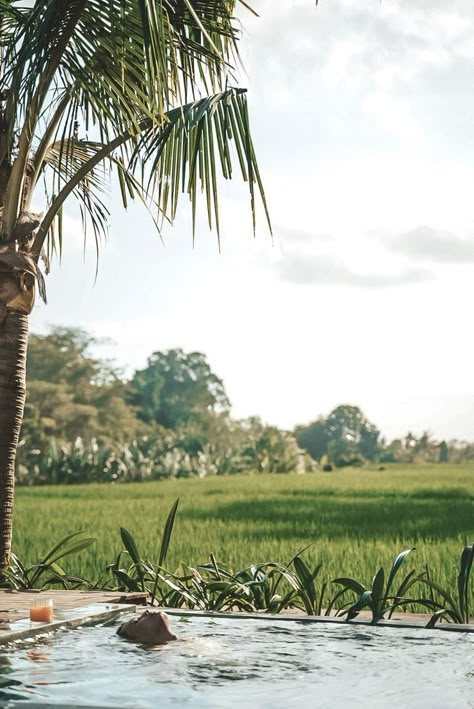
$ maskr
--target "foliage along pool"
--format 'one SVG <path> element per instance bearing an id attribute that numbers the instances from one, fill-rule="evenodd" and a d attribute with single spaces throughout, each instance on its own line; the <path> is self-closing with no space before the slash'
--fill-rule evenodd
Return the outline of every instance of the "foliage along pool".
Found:
<path id="1" fill-rule="evenodd" d="M 276 708 L 313 707 L 328 709 L 349 706 L 353 709 L 389 707 L 420 709 L 474 707 L 472 692 L 474 676 L 474 634 L 399 628 L 392 629 L 353 625 L 223 618 L 173 617 L 172 625 L 180 640 L 156 649 L 148 649 L 130 644 L 115 634 L 115 628 L 106 625 L 63 631 L 28 643 L 6 646 L 0 653 L 0 706 L 15 709 L 37 706 L 151 709 L 184 705 L 198 709 L 240 707 Z"/>

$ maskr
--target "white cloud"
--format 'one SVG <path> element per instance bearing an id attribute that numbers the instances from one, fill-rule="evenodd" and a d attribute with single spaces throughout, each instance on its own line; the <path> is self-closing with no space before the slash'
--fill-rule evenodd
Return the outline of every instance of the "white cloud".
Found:
<path id="1" fill-rule="evenodd" d="M 422 136 L 422 132 L 409 105 L 405 102 L 386 93 L 379 92 L 370 94 L 363 102 L 363 106 L 367 113 L 375 118 L 383 129 L 397 137 L 405 141 L 420 141 Z"/>
<path id="2" fill-rule="evenodd" d="M 309 256 L 304 253 L 288 253 L 283 255 L 277 266 L 277 272 L 281 278 L 292 283 L 304 285 L 312 284 L 317 285 L 336 284 L 365 288 L 385 288 L 404 285 L 428 280 L 432 278 L 432 274 L 424 269 L 412 268 L 407 268 L 395 273 L 385 272 L 359 272 L 349 269 L 340 258 L 323 254 Z"/>
<path id="3" fill-rule="evenodd" d="M 394 250 L 407 256 L 423 262 L 436 262 L 444 264 L 468 264 L 474 262 L 474 238 L 462 238 L 448 231 L 443 231 L 426 226 L 421 226 L 391 238 L 388 243 Z"/>

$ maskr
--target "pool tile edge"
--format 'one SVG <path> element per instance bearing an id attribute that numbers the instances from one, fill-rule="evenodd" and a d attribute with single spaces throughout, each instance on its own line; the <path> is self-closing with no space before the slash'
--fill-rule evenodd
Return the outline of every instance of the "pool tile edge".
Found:
<path id="1" fill-rule="evenodd" d="M 463 624 L 437 624 L 432 628 L 427 628 L 426 624 L 399 620 L 384 620 L 374 624 L 367 620 L 361 618 L 347 621 L 342 618 L 323 616 L 296 615 L 247 613 L 226 613 L 210 611 L 196 611 L 163 607 L 159 609 L 170 615 L 186 617 L 231 618 L 235 619 L 278 622 L 321 623 L 349 626 L 349 625 L 377 628 L 400 629 L 430 630 L 456 632 L 474 633 L 474 624 L 469 625 Z"/>

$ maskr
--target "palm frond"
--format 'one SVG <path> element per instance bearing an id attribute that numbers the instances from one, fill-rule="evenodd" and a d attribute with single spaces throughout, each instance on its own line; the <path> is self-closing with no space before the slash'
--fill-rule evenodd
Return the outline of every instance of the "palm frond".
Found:
<path id="1" fill-rule="evenodd" d="M 215 227 L 219 238 L 218 180 L 222 177 L 229 179 L 232 175 L 233 161 L 231 147 L 238 160 L 242 178 L 249 186 L 253 219 L 255 224 L 254 184 L 257 184 L 270 229 L 270 221 L 264 193 L 249 129 L 246 98 L 242 90 L 230 89 L 171 111 L 167 114 L 169 122 L 163 131 L 158 131 L 152 126 L 145 131 L 136 145 L 130 163 L 130 169 L 136 171 L 140 164 L 147 166 L 149 176 L 147 187 L 155 197 L 162 217 L 166 217 L 173 221 L 176 217 L 179 195 L 184 192 L 189 195 L 193 217 L 193 231 L 195 227 L 195 212 L 199 192 L 203 193 L 206 203 L 209 228 Z"/>
<path id="2" fill-rule="evenodd" d="M 62 204 L 71 193 L 78 199 L 85 227 L 91 221 L 96 244 L 105 235 L 109 215 L 104 200 L 110 169 L 117 170 L 125 207 L 129 198 L 138 198 L 156 211 L 156 224 L 175 219 L 180 193 L 188 193 L 195 227 L 198 194 L 203 192 L 209 227 L 220 231 L 218 196 L 220 178 L 230 179 L 236 158 L 243 178 L 249 185 L 253 220 L 255 228 L 255 185 L 260 193 L 268 221 L 268 213 L 249 131 L 247 105 L 242 91 L 226 88 L 238 58 L 238 26 L 234 17 L 235 0 L 93 0 L 37 0 L 32 7 L 13 10 L 7 0 L 0 0 L 0 11 L 5 8 L 5 19 L 0 22 L 0 35 L 4 44 L 5 70 L 0 80 L 7 128 L 0 142 L 0 159 L 13 160 L 3 208 L 2 239 L 11 240 L 20 211 L 29 208 L 33 192 L 40 176 L 49 177 L 50 205 L 35 240 L 34 253 L 37 259 L 47 237 L 49 254 L 62 247 Z M 79 134 L 91 132 L 97 140 L 79 140 Z"/>
<path id="3" fill-rule="evenodd" d="M 100 0 L 37 0 L 33 7 L 9 16 L 17 21 L 12 32 L 4 34 L 6 68 L 2 77 L 0 90 L 6 101 L 5 115 L 7 126 L 4 143 L 0 148 L 5 158 L 14 157 L 3 214 L 2 232 L 6 238 L 11 237 L 20 209 L 23 191 L 34 188 L 35 180 L 25 185 L 28 162 L 38 126 L 50 93 L 67 92 L 72 99 L 66 119 L 63 125 L 63 138 L 68 142 L 73 136 L 77 120 L 82 119 L 86 130 L 96 125 L 102 142 L 108 142 L 116 135 L 128 131 L 134 134 L 144 117 L 164 122 L 166 113 L 174 105 L 199 97 L 201 91 L 221 89 L 237 53 L 237 35 L 232 14 L 235 3 L 228 0 L 112 0 L 106 3 Z M 18 131 L 19 137 L 17 147 L 14 138 Z"/>
<path id="4" fill-rule="evenodd" d="M 64 202 L 71 193 L 76 193 L 93 222 L 95 236 L 101 234 L 105 228 L 105 216 L 103 204 L 98 197 L 105 189 L 106 165 L 118 171 L 122 187 L 122 197 L 126 207 L 126 187 L 131 195 L 138 195 L 144 202 L 155 203 L 161 220 L 166 219 L 172 222 L 175 218 L 180 194 L 186 193 L 190 198 L 194 229 L 198 194 L 203 192 L 206 204 L 209 227 L 215 227 L 219 238 L 218 181 L 220 177 L 229 178 L 232 173 L 232 144 L 237 154 L 243 179 L 248 182 L 253 216 L 255 220 L 254 182 L 258 188 L 270 229 L 270 221 L 262 185 L 249 131 L 246 100 L 242 90 L 231 89 L 170 111 L 166 115 L 166 127 L 160 130 L 151 120 L 143 121 L 139 135 L 123 134 L 109 144 L 87 141 L 77 141 L 65 148 L 62 142 L 52 146 L 44 158 L 55 172 L 61 175 L 63 186 L 56 194 L 39 228 L 32 251 L 38 258 L 48 233 L 52 244 L 55 236 L 50 227 Z M 127 148 L 118 158 L 116 150 Z"/>
<path id="5" fill-rule="evenodd" d="M 84 238 L 86 238 L 88 222 L 92 227 L 97 251 L 100 241 L 107 236 L 108 223 L 110 214 L 104 200 L 104 195 L 107 196 L 109 189 L 109 182 L 106 165 L 102 163 L 90 171 L 77 183 L 72 192 L 79 204 L 81 214 Z M 58 194 L 63 186 L 74 178 L 83 166 L 94 157 L 104 145 L 90 141 L 78 141 L 71 141 L 71 145 L 64 145 L 60 140 L 50 145 L 44 156 L 44 165 L 51 169 L 52 175 L 53 194 Z M 59 209 L 51 224 L 46 246 L 46 255 L 49 260 L 56 250 L 61 255 L 63 242 L 62 227 L 62 209 Z"/>

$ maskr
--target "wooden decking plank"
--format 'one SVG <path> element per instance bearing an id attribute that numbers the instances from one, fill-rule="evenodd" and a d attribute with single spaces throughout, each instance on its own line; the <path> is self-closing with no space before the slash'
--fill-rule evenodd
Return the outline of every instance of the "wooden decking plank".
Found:
<path id="1" fill-rule="evenodd" d="M 136 593 L 126 594 L 122 592 L 106 591 L 94 591 L 54 590 L 37 592 L 23 591 L 13 591 L 1 590 L 0 595 L 0 623 L 7 623 L 28 617 L 30 607 L 41 598 L 52 599 L 54 608 L 61 611 L 98 603 L 130 603 L 136 605 L 144 605 L 146 601 L 146 594 Z"/>

